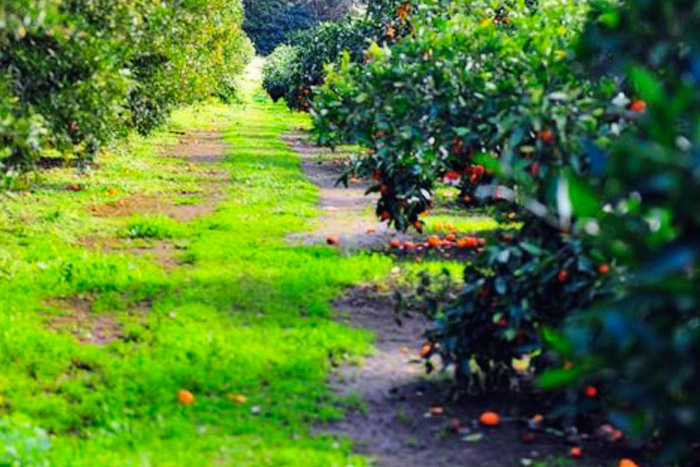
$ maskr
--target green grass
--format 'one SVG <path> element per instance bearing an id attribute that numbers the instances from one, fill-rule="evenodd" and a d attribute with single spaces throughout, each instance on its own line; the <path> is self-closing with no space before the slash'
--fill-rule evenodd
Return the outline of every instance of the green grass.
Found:
<path id="1" fill-rule="evenodd" d="M 331 466 L 366 465 L 364 460 L 352 454 L 349 443 L 313 433 L 314 424 L 341 415 L 325 383 L 332 359 L 361 355 L 371 348 L 371 335 L 338 324 L 330 317 L 330 303 L 347 286 L 384 277 L 392 267 L 389 259 L 371 255 L 342 256 L 331 248 L 289 246 L 284 236 L 305 229 L 316 216 L 317 189 L 302 175 L 299 159 L 278 136 L 307 124 L 305 118 L 268 102 L 257 87 L 257 76 L 244 84 L 245 104 L 229 107 L 213 103 L 176 112 L 168 129 L 147 139 L 133 137 L 99 161 L 103 167 L 83 176 L 70 169 L 52 169 L 22 192 L 2 195 L 0 211 L 0 465 L 103 466 Z M 191 163 L 162 157 L 159 147 L 177 142 L 172 130 L 214 127 L 224 132 L 229 148 L 227 160 L 206 167 L 231 174 L 226 196 L 214 214 L 183 224 L 150 213 L 123 217 L 95 216 L 90 208 L 137 195 L 151 195 L 177 203 L 181 191 L 197 191 L 203 180 Z M 53 330 L 47 323 L 56 316 L 70 314 L 70 300 L 92 303 L 91 315 L 111 318 L 124 337 L 103 346 L 80 343 L 71 335 Z M 89 239 L 119 239 L 123 242 L 175 239 L 188 263 L 168 273 L 148 256 L 138 257 L 125 250 L 105 252 L 85 247 Z M 179 406 L 175 396 L 182 387 L 191 390 L 197 398 L 194 406 Z M 239 406 L 226 399 L 229 393 L 245 394 L 250 402 Z M 82 191 L 64 190 L 68 184 L 81 184 Z"/>

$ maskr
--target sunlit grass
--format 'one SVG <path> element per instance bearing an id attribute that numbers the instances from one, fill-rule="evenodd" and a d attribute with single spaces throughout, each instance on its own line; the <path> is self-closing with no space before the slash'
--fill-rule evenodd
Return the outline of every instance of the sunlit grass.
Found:
<path id="1" fill-rule="evenodd" d="M 197 190 L 196 168 L 183 161 L 162 158 L 156 147 L 176 142 L 174 133 L 166 131 L 147 139 L 135 137 L 100 160 L 102 168 L 84 176 L 65 168 L 45 173 L 31 191 L 5 196 L 0 207 L 0 413 L 0 446 L 17 438 L 17 458 L 29 465 L 75 466 L 364 465 L 365 461 L 351 453 L 349 443 L 311 433 L 314 423 L 340 416 L 326 383 L 331 356 L 361 355 L 370 349 L 371 336 L 332 321 L 330 303 L 346 286 L 383 278 L 392 267 L 389 258 L 372 255 L 343 256 L 328 247 L 289 247 L 284 236 L 307 228 L 317 215 L 318 190 L 303 177 L 298 158 L 278 136 L 306 124 L 306 118 L 262 100 L 252 81 L 247 84 L 248 102 L 232 108 L 213 103 L 177 112 L 168 130 L 212 128 L 224 131 L 229 148 L 227 160 L 207 167 L 231 174 L 226 197 L 214 214 L 188 223 L 176 223 L 153 213 L 121 217 L 95 217 L 89 208 L 144 193 L 177 202 L 179 192 Z M 71 297 L 93 303 L 91 314 L 112 317 L 123 337 L 105 346 L 81 344 L 70 335 L 56 332 L 47 325 L 51 317 L 70 312 L 70 304 L 48 302 L 57 297 Z M 83 248 L 84 239 L 96 236 L 103 238 L 137 238 L 139 242 L 177 238 L 187 264 L 167 273 L 150 259 L 123 252 L 104 253 Z M 192 391 L 198 399 L 192 407 L 178 405 L 175 394 L 183 387 Z M 247 395 L 248 404 L 233 404 L 226 396 L 232 393 Z M 73 183 L 82 185 L 78 192 L 64 189 Z"/>

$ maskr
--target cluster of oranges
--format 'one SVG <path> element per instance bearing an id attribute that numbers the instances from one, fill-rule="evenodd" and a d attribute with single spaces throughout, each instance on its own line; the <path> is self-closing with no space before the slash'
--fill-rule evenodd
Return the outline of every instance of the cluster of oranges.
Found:
<path id="1" fill-rule="evenodd" d="M 397 249 L 412 250 L 416 249 L 420 251 L 425 248 L 446 248 L 473 249 L 477 249 L 486 245 L 486 239 L 473 236 L 466 236 L 459 239 L 455 233 L 450 233 L 442 238 L 438 235 L 431 235 L 422 243 L 418 243 L 411 241 L 407 241 L 403 242 L 397 238 L 391 240 L 390 245 L 391 249 Z"/>

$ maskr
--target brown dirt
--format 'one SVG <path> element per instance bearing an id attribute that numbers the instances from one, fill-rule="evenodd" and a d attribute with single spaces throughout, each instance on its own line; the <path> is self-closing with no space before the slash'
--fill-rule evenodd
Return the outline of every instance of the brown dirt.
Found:
<path id="1" fill-rule="evenodd" d="M 225 160 L 226 146 L 219 132 L 200 131 L 188 133 L 178 132 L 181 137 L 177 145 L 160 148 L 161 157 L 188 160 L 187 172 L 198 177 L 199 190 L 188 192 L 183 191 L 169 197 L 177 196 L 184 202 L 176 203 L 162 195 L 148 194 L 140 194 L 117 199 L 101 205 L 94 205 L 89 207 L 92 214 L 98 217 L 126 217 L 139 214 L 164 214 L 179 222 L 186 223 L 213 213 L 224 196 L 224 186 L 231 180 L 228 173 L 212 168 L 201 167 L 203 163 L 219 162 Z M 166 270 L 171 271 L 180 265 L 177 253 L 181 247 L 166 241 L 151 241 L 96 237 L 82 238 L 79 243 L 88 249 L 105 253 L 126 252 L 139 256 L 150 256 Z"/>
<path id="2" fill-rule="evenodd" d="M 123 337 L 123 333 L 114 316 L 107 314 L 97 314 L 93 312 L 93 306 L 91 300 L 75 297 L 59 299 L 47 302 L 47 305 L 64 310 L 69 310 L 67 314 L 60 316 L 53 317 L 46 323 L 50 328 L 58 332 L 73 335 L 80 343 L 104 346 Z"/>
<path id="3" fill-rule="evenodd" d="M 201 164 L 224 161 L 226 151 L 226 145 L 223 141 L 221 133 L 206 131 L 199 131 L 184 134 L 178 144 L 173 147 L 161 147 L 161 154 L 163 158 L 179 159 L 188 161 L 188 171 L 200 177 L 200 184 L 201 191 L 189 193 L 179 193 L 183 198 L 194 197 L 202 200 L 202 202 L 177 204 L 158 195 L 134 195 L 115 200 L 102 205 L 94 205 L 89 207 L 92 214 L 99 217 L 121 217 L 142 214 L 162 213 L 180 222 L 186 223 L 214 212 L 223 195 L 222 191 L 223 185 L 229 181 L 229 175 L 224 172 L 212 169 L 202 169 Z"/>
<path id="4" fill-rule="evenodd" d="M 371 457 L 373 464 L 382 467 L 444 467 L 460 465 L 476 467 L 506 467 L 528 465 L 551 458 L 568 458 L 569 447 L 561 435 L 538 431 L 534 443 L 525 443 L 521 437 L 528 432 L 527 420 L 539 412 L 532 400 L 514 395 L 498 395 L 490 397 L 455 398 L 454 384 L 448 374 L 437 372 L 427 376 L 419 351 L 423 343 L 424 319 L 402 317 L 402 327 L 397 324 L 391 292 L 385 287 L 361 287 L 353 290 L 334 305 L 339 320 L 356 328 L 370 330 L 376 335 L 376 353 L 369 356 L 359 365 L 341 365 L 331 377 L 331 386 L 339 397 L 363 401 L 364 408 L 351 407 L 342 421 L 320 427 L 320 431 L 354 439 L 356 452 Z M 372 212 L 377 196 L 365 196 L 369 183 L 354 183 L 348 188 L 335 185 L 345 160 L 342 154 L 336 157 L 310 144 L 303 133 L 285 136 L 285 141 L 302 156 L 302 166 L 310 180 L 320 188 L 320 226 L 315 230 L 291 239 L 306 244 L 322 244 L 330 234 L 338 236 L 342 248 L 350 250 L 386 248 L 391 238 L 397 236 L 383 224 L 379 224 Z M 605 457 L 610 450 L 587 440 L 584 451 L 597 453 L 590 459 L 578 459 L 575 465 L 588 466 L 605 465 L 601 460 L 620 457 Z M 486 410 L 498 411 L 504 423 L 498 429 L 483 429 L 477 419 Z M 452 253 L 441 250 L 433 252 L 393 252 L 403 257 L 431 255 L 453 257 Z M 440 407 L 444 413 L 440 415 L 431 414 L 432 407 Z"/>
<path id="5" fill-rule="evenodd" d="M 283 140 L 302 157 L 302 167 L 307 176 L 320 190 L 320 202 L 319 207 L 321 211 L 318 227 L 312 231 L 290 237 L 292 241 L 310 245 L 325 243 L 328 236 L 337 236 L 341 247 L 348 250 L 371 249 L 387 245 L 396 234 L 387 227 L 386 223 L 380 223 L 374 214 L 374 209 L 378 195 L 364 195 L 371 184 L 364 181 L 351 182 L 349 187 L 336 184 L 348 155 L 338 154 L 335 158 L 330 151 L 312 145 L 304 133 L 288 134 Z"/>
<path id="6" fill-rule="evenodd" d="M 364 287 L 355 289 L 334 304 L 340 320 L 355 327 L 375 332 L 377 351 L 358 366 L 344 365 L 337 369 L 331 380 L 332 387 L 338 396 L 358 398 L 366 403 L 366 410 L 350 409 L 343 420 L 324 427 L 322 431 L 346 436 L 354 440 L 356 451 L 371 458 L 377 467 L 444 467 L 460 465 L 476 467 L 501 467 L 520 466 L 547 459 L 568 457 L 569 446 L 563 436 L 537 430 L 534 443 L 524 443 L 522 437 L 528 432 L 527 421 L 540 411 L 529 397 L 510 394 L 494 395 L 490 397 L 455 397 L 454 386 L 448 375 L 437 372 L 427 376 L 418 353 L 423 343 L 422 330 L 425 323 L 422 318 L 403 318 L 403 326 L 396 325 L 393 302 L 388 293 Z M 606 465 L 612 460 L 631 455 L 629 451 L 611 446 L 596 439 L 589 438 L 580 440 L 587 458 L 577 460 L 575 465 L 588 467 Z M 502 416 L 503 424 L 496 429 L 484 428 L 478 425 L 478 417 L 486 410 L 494 410 Z M 432 407 L 440 407 L 445 412 L 439 416 L 431 414 Z"/>

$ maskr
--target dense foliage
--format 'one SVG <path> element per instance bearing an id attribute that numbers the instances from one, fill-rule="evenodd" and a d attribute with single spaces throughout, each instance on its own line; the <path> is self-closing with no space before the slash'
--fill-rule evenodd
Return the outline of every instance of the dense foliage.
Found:
<path id="1" fill-rule="evenodd" d="M 289 42 L 294 51 L 285 46 L 274 52 L 266 70 L 264 86 L 273 99 L 284 97 L 289 108 L 299 110 L 309 110 L 310 102 L 313 97 L 314 87 L 324 83 L 326 65 L 340 61 L 346 52 L 352 61 L 361 62 L 365 61 L 365 50 L 373 40 L 390 45 L 413 30 L 410 21 L 411 7 L 409 3 L 395 0 L 381 0 L 370 4 L 365 15 L 361 17 L 349 17 L 336 21 L 323 22 L 308 30 L 297 32 Z M 295 54 L 293 63 L 279 57 Z"/>
<path id="2" fill-rule="evenodd" d="M 133 128 L 145 133 L 161 123 L 174 106 L 215 95 L 226 98 L 232 96 L 234 75 L 241 70 L 252 49 L 241 29 L 242 11 L 240 0 L 195 1 L 173 4 L 141 0 L 116 2 L 103 0 L 11 0 L 0 6 L 0 162 L 3 171 L 29 168 L 40 155 L 52 151 L 85 159 L 91 157 L 103 144 Z"/>
<path id="3" fill-rule="evenodd" d="M 692 356 L 699 355 L 700 307 L 698 303 L 698 216 L 691 207 L 698 198 L 698 35 L 697 2 L 678 0 L 671 2 L 595 2 L 591 13 L 587 2 L 455 2 L 435 16 L 428 7 L 412 6 L 411 33 L 392 44 L 376 40 L 363 55 L 348 50 L 310 92 L 316 134 L 323 144 L 361 143 L 369 152 L 357 158 L 347 175 L 374 179 L 373 191 L 381 195 L 376 214 L 400 230 L 424 228 L 421 216 L 433 206 L 433 191 L 444 178 L 460 184 L 464 206 L 492 202 L 505 218 L 521 220 L 522 226 L 493 238 L 488 248 L 466 266 L 464 290 L 455 302 L 431 310 L 435 325 L 427 332 L 433 349 L 465 384 L 480 389 L 508 389 L 520 373 L 543 374 L 540 384 L 565 391 L 558 414 L 570 421 L 595 415 L 604 416 L 637 439 L 663 441 L 668 453 L 678 453 L 698 439 L 700 408 L 697 397 L 700 374 Z M 652 377 L 649 368 L 660 368 Z"/>
<path id="4" fill-rule="evenodd" d="M 287 42 L 295 32 L 313 27 L 321 21 L 337 19 L 349 13 L 355 2 L 351 0 L 244 0 L 245 14 L 244 29 L 253 41 L 257 52 L 262 55 L 268 55 L 278 46 Z"/>
<path id="5" fill-rule="evenodd" d="M 596 223 L 601 226 L 598 241 L 610 254 L 631 269 L 630 277 L 619 300 L 603 304 L 566 327 L 564 336 L 553 336 L 552 341 L 562 357 L 573 361 L 576 372 L 551 372 L 542 381 L 549 386 L 596 384 L 604 391 L 597 408 L 605 411 L 636 440 L 663 443 L 662 455 L 667 458 L 687 449 L 700 438 L 700 370 L 696 362 L 700 351 L 700 217 L 696 206 L 700 198 L 700 9 L 695 1 L 678 0 L 662 3 L 644 0 L 626 3 L 620 10 L 609 8 L 599 12 L 586 30 L 582 47 L 583 54 L 604 71 L 616 75 L 642 96 L 649 108 L 637 129 L 627 134 L 611 151 L 603 193 L 597 196 L 589 188 L 589 198 L 608 208 L 594 211 Z M 600 55 L 616 60 L 599 60 Z"/>

